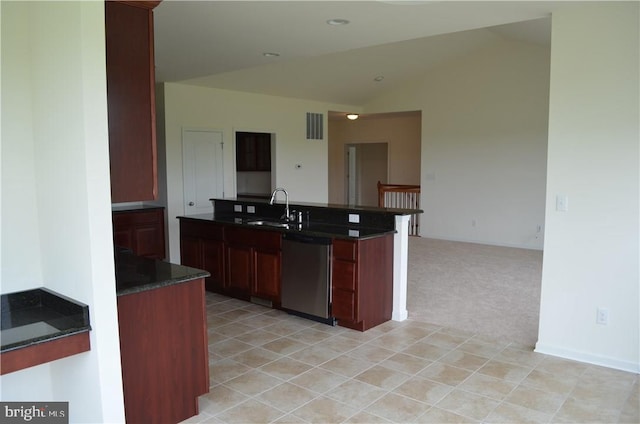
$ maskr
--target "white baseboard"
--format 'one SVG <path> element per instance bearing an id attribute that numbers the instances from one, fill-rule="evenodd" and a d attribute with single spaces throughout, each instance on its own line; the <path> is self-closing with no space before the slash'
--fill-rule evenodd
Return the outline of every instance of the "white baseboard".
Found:
<path id="1" fill-rule="evenodd" d="M 402 311 L 395 311 L 395 309 L 392 313 L 392 320 L 395 321 L 403 321 L 407 319 L 408 317 L 408 312 L 406 309 Z"/>
<path id="2" fill-rule="evenodd" d="M 523 249 L 541 251 L 543 250 L 543 247 L 532 246 L 516 244 L 495 242 L 483 240 L 476 240 L 463 238 L 449 237 L 438 235 L 422 233 L 419 235 L 424 238 L 436 239 L 437 240 L 449 241 L 469 243 L 486 245 L 502 247 L 507 247 Z"/>
<path id="3" fill-rule="evenodd" d="M 590 353 L 572 350 L 549 345 L 537 342 L 534 351 L 540 353 L 558 357 L 601 366 L 620 370 L 635 373 L 640 373 L 640 362 L 635 362 L 621 360 L 604 356 L 596 355 Z"/>

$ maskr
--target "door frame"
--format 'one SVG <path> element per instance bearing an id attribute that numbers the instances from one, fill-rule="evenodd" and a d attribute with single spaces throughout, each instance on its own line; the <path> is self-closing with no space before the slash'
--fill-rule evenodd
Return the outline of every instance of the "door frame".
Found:
<path id="1" fill-rule="evenodd" d="M 386 164 L 385 171 L 386 177 L 383 183 L 388 182 L 389 176 L 389 142 L 385 141 L 376 141 L 374 142 L 348 142 L 344 144 L 345 166 L 344 195 L 345 203 L 349 204 L 358 205 L 361 188 L 361 182 L 359 177 L 360 173 L 358 167 L 358 149 L 366 148 L 366 146 L 377 145 L 386 145 Z"/>

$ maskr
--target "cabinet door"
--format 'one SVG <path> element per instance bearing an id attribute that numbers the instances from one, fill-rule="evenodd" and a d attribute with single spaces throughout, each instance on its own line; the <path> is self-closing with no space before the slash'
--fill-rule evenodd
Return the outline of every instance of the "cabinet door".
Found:
<path id="1" fill-rule="evenodd" d="M 222 241 L 203 239 L 202 242 L 202 268 L 208 271 L 212 276 L 205 278 L 205 288 L 209 291 L 219 292 L 223 291 L 225 287 L 224 272 L 224 244 Z"/>
<path id="2" fill-rule="evenodd" d="M 226 260 L 227 258 L 226 275 L 227 289 L 234 295 L 244 298 L 248 298 L 251 289 L 253 256 L 253 249 L 246 246 L 227 245 L 226 250 Z"/>
<path id="3" fill-rule="evenodd" d="M 135 255 L 156 259 L 164 259 L 165 255 L 164 228 L 164 211 L 161 207 L 156 209 L 146 210 L 118 211 L 113 213 L 114 245 L 131 249 Z"/>
<path id="4" fill-rule="evenodd" d="M 334 288 L 332 291 L 332 315 L 340 322 L 341 321 L 353 322 L 357 321 L 357 316 L 356 312 L 357 308 L 355 294 L 353 291 L 342 290 Z"/>
<path id="5" fill-rule="evenodd" d="M 133 239 L 135 242 L 134 250 L 137 255 L 155 259 L 164 259 L 164 242 L 157 225 L 147 225 L 145 226 L 140 226 L 133 229 Z"/>
<path id="6" fill-rule="evenodd" d="M 280 251 L 265 251 L 256 249 L 254 254 L 255 258 L 255 268 L 252 294 L 259 297 L 269 299 L 276 303 L 280 303 L 281 268 L 280 269 L 281 259 L 281 255 Z"/>
<path id="7" fill-rule="evenodd" d="M 201 269 L 203 267 L 202 262 L 202 254 L 201 243 L 199 239 L 182 235 L 180 240 L 180 244 L 181 264 L 187 266 Z"/>
<path id="8" fill-rule="evenodd" d="M 125 248 L 133 250 L 134 246 L 132 231 L 130 228 L 114 228 L 114 246 Z"/>
<path id="9" fill-rule="evenodd" d="M 256 170 L 256 147 L 255 138 L 249 133 L 239 133 L 236 133 L 236 170 L 240 172 L 248 172 Z"/>
<path id="10" fill-rule="evenodd" d="M 238 132 L 236 135 L 236 170 L 240 172 L 249 172 L 254 171 L 267 172 L 271 171 L 271 134 L 267 133 L 256 133 Z"/>
<path id="11" fill-rule="evenodd" d="M 153 19 L 152 10 L 144 7 L 153 7 L 152 2 L 139 2 L 136 6 L 122 2 L 106 1 L 105 6 L 107 99 L 112 203 L 152 200 L 157 199 L 157 159 L 155 125 L 155 85 L 153 51 Z"/>
<path id="12" fill-rule="evenodd" d="M 256 165 L 256 171 L 261 171 L 266 172 L 271 171 L 271 147 L 270 134 L 259 134 L 256 138 L 256 157 L 255 161 Z"/>

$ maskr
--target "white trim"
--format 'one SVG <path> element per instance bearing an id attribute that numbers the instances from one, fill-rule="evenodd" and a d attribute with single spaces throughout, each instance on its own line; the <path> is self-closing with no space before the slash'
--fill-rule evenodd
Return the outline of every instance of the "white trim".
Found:
<path id="1" fill-rule="evenodd" d="M 545 344 L 538 342 L 534 350 L 535 352 L 558 357 L 577 361 L 635 373 L 640 373 L 640 362 L 635 363 L 604 356 L 596 355 L 586 352 L 576 351 L 555 346 Z"/>
<path id="2" fill-rule="evenodd" d="M 408 239 L 410 215 L 395 215 L 395 228 L 397 232 L 394 236 L 393 275 L 393 299 L 392 320 L 397 321 L 405 321 L 408 317 L 408 312 L 406 308 L 407 290 L 408 248 Z"/>
<path id="3" fill-rule="evenodd" d="M 518 248 L 523 249 L 540 251 L 544 250 L 542 246 L 539 247 L 519 244 L 511 243 L 501 243 L 483 240 L 472 239 L 452 237 L 447 237 L 420 232 L 420 237 L 438 240 L 459 242 L 470 243 L 502 247 Z"/>

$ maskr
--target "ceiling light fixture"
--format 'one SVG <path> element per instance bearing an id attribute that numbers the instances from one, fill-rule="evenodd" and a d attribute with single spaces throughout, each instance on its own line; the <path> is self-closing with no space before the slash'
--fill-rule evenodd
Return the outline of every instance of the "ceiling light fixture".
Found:
<path id="1" fill-rule="evenodd" d="M 380 81 L 384 80 L 384 76 L 378 76 L 374 78 L 374 81 L 377 82 L 382 82 Z"/>
<path id="2" fill-rule="evenodd" d="M 351 120 L 355 120 L 358 119 L 359 115 L 354 113 L 351 113 L 346 115 L 347 119 Z"/>
<path id="3" fill-rule="evenodd" d="M 279 57 L 280 55 L 279 53 L 271 52 L 265 52 L 264 51 L 263 56 L 268 57 Z"/>
<path id="4" fill-rule="evenodd" d="M 350 23 L 350 21 L 345 19 L 335 18 L 334 18 L 326 21 L 327 24 L 337 26 L 342 25 L 346 25 Z"/>

